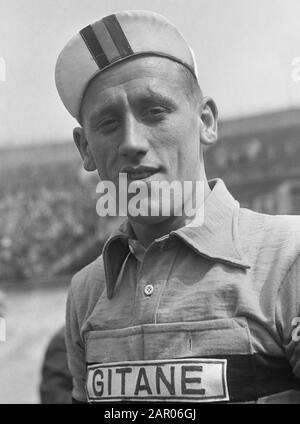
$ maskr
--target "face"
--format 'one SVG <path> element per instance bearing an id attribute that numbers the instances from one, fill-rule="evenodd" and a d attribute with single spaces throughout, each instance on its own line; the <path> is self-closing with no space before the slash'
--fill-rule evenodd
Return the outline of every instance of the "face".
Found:
<path id="1" fill-rule="evenodd" d="M 175 180 L 181 183 L 185 181 L 195 181 L 200 179 L 202 162 L 200 158 L 200 137 L 203 124 L 201 117 L 201 106 L 189 97 L 184 89 L 183 76 L 175 62 L 164 58 L 148 57 L 122 63 L 97 76 L 89 86 L 82 104 L 82 118 L 83 130 L 77 138 L 77 145 L 81 151 L 82 156 L 95 165 L 101 179 L 111 181 L 118 187 L 119 173 L 127 172 L 128 183 L 137 184 L 142 181 L 149 185 L 153 181 L 166 181 L 170 183 Z"/>

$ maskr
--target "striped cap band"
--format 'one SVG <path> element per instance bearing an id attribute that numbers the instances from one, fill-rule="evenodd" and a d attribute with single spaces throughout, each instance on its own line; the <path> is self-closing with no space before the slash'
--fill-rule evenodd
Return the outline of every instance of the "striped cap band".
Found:
<path id="1" fill-rule="evenodd" d="M 127 57 L 134 54 L 134 53 L 118 21 L 115 15 L 111 15 L 105 18 L 97 24 L 98 34 L 94 32 L 93 28 L 90 24 L 79 32 L 85 42 L 99 68 L 102 69 L 106 67 L 116 59 Z M 108 53 L 109 51 L 114 53 L 113 57 L 109 60 L 105 53 L 104 48 Z M 101 45 L 99 40 L 101 40 L 103 47 Z"/>
<path id="2" fill-rule="evenodd" d="M 107 16 L 92 24 L 87 26 L 72 38 L 59 55 L 56 66 L 55 75 L 57 89 L 64 104 L 71 115 L 78 119 L 82 99 L 89 82 L 102 71 L 122 61 L 141 55 L 152 55 L 166 57 L 187 67 L 196 77 L 197 73 L 193 54 L 191 49 L 178 30 L 168 21 L 163 17 L 153 12 L 145 11 L 126 11 Z"/>

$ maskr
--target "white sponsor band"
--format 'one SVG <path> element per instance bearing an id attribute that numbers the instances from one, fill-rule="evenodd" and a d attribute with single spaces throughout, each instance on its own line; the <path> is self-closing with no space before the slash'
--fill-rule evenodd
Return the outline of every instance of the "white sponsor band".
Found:
<path id="1" fill-rule="evenodd" d="M 89 402 L 101 402 L 125 400 L 140 401 L 181 401 L 206 402 L 225 401 L 229 399 L 226 375 L 227 359 L 207 359 L 190 358 L 181 359 L 146 361 L 135 361 L 93 364 L 87 367 L 87 380 L 86 389 Z"/>

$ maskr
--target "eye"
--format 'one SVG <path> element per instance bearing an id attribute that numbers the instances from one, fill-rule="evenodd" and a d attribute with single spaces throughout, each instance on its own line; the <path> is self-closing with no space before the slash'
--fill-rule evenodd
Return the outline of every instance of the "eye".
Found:
<path id="1" fill-rule="evenodd" d="M 118 118 L 110 117 L 111 118 L 106 118 L 100 121 L 95 127 L 95 129 L 100 130 L 104 132 L 110 132 L 116 129 L 119 125 L 120 121 Z"/>
<path id="2" fill-rule="evenodd" d="M 165 110 L 165 108 L 160 106 L 156 106 L 156 107 L 151 108 L 151 112 L 155 114 L 158 113 L 164 112 Z"/>
<path id="3" fill-rule="evenodd" d="M 158 106 L 154 107 L 153 107 L 148 110 L 148 113 L 153 115 L 157 115 L 162 113 L 165 112 L 165 108 Z"/>
<path id="4" fill-rule="evenodd" d="M 166 108 L 162 106 L 154 106 L 149 108 L 144 112 L 144 116 L 146 119 L 155 120 L 159 120 L 163 119 L 163 118 L 167 112 L 168 112 Z"/>

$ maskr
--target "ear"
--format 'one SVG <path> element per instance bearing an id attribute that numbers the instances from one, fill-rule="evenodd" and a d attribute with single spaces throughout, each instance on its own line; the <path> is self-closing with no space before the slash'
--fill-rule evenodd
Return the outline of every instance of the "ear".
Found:
<path id="1" fill-rule="evenodd" d="M 76 145 L 83 161 L 83 166 L 86 171 L 94 171 L 96 170 L 96 166 L 92 155 L 86 138 L 82 127 L 76 127 L 73 131 L 73 138 Z"/>
<path id="2" fill-rule="evenodd" d="M 213 99 L 209 97 L 204 97 L 202 100 L 202 105 L 200 113 L 201 120 L 202 124 L 201 131 L 201 141 L 204 145 L 208 146 L 213 145 L 217 141 L 218 133 L 218 126 L 217 122 L 218 116 L 218 112 L 217 107 Z"/>

